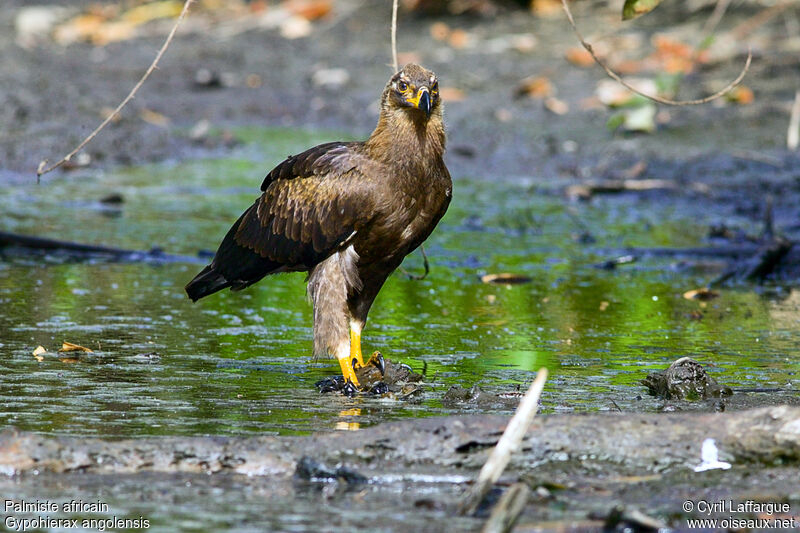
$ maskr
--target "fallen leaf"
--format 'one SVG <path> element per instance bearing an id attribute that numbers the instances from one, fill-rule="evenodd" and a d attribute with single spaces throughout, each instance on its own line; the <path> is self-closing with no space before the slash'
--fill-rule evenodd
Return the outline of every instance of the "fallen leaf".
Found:
<path id="1" fill-rule="evenodd" d="M 588 67 L 594 65 L 594 59 L 588 51 L 582 47 L 573 47 L 568 49 L 565 55 L 567 61 L 577 66 L 584 67 Z"/>
<path id="2" fill-rule="evenodd" d="M 545 99 L 544 104 L 545 108 L 553 113 L 557 115 L 566 115 L 569 111 L 569 105 L 565 102 L 555 97 L 552 96 Z"/>
<path id="3" fill-rule="evenodd" d="M 531 11 L 538 16 L 548 18 L 560 15 L 562 8 L 561 0 L 531 0 Z"/>
<path id="4" fill-rule="evenodd" d="M 175 0 L 164 0 L 162 1 L 152 2 L 133 7 L 121 15 L 120 19 L 129 22 L 134 25 L 140 25 L 153 20 L 164 18 L 173 18 L 178 16 L 181 12 L 183 3 Z"/>
<path id="5" fill-rule="evenodd" d="M 537 77 L 532 76 L 524 79 L 520 82 L 515 90 L 515 94 L 517 97 L 526 96 L 533 98 L 544 98 L 552 95 L 553 91 L 553 87 L 551 81 L 546 77 L 541 76 Z"/>
<path id="6" fill-rule="evenodd" d="M 488 274 L 481 276 L 481 282 L 489 284 L 519 284 L 531 282 L 532 278 L 527 276 L 510 273 L 499 273 L 495 274 Z"/>
<path id="7" fill-rule="evenodd" d="M 605 311 L 609 306 L 610 305 L 608 301 L 601 301 L 600 305 L 599 306 L 599 311 Z"/>
<path id="8" fill-rule="evenodd" d="M 61 352 L 65 352 L 80 351 L 90 353 L 94 352 L 90 349 L 79 345 L 64 341 L 61 348 L 57 351 Z"/>
<path id="9" fill-rule="evenodd" d="M 691 300 L 708 301 L 718 297 L 719 293 L 711 290 L 707 288 L 699 288 L 701 289 L 689 290 L 682 294 L 685 299 Z"/>
<path id="10" fill-rule="evenodd" d="M 685 43 L 668 36 L 661 34 L 655 34 L 652 39 L 653 44 L 656 50 L 653 57 L 657 61 L 661 63 L 661 70 L 670 74 L 681 73 L 689 73 L 693 68 L 696 60 L 694 50 L 692 47 Z"/>
<path id="11" fill-rule="evenodd" d="M 43 354 L 47 353 L 47 351 L 44 347 L 40 345 L 33 352 L 33 356 L 38 360 L 36 361 L 42 362 L 44 359 Z"/>
<path id="12" fill-rule="evenodd" d="M 70 364 L 78 363 L 81 361 L 77 358 L 73 358 L 64 357 L 60 358 L 59 357 L 60 362 Z"/>
<path id="13" fill-rule="evenodd" d="M 622 12 L 622 20 L 629 20 L 638 17 L 651 11 L 658 6 L 661 0 L 626 0 Z"/>
<path id="14" fill-rule="evenodd" d="M 331 0 L 290 0 L 285 3 L 285 7 L 293 14 L 304 18 L 307 20 L 315 20 L 323 17 L 329 14 L 332 9 L 332 4 Z"/>
<path id="15" fill-rule="evenodd" d="M 448 40 L 449 45 L 456 49 L 461 49 L 466 48 L 469 44 L 471 39 L 468 33 L 461 29 L 454 29 L 450 34 Z"/>
<path id="16" fill-rule="evenodd" d="M 448 37 L 450 33 L 450 29 L 448 25 L 442 22 L 436 22 L 431 25 L 430 30 L 430 34 L 432 38 L 438 41 L 445 41 Z"/>
<path id="17" fill-rule="evenodd" d="M 140 112 L 140 118 L 146 122 L 153 125 L 165 128 L 169 126 L 170 121 L 169 118 L 162 114 L 148 109 L 142 109 Z"/>
<path id="18" fill-rule="evenodd" d="M 734 88 L 725 95 L 727 100 L 741 105 L 746 105 L 751 104 L 754 100 L 754 94 L 752 90 L 748 87 L 740 85 Z"/>

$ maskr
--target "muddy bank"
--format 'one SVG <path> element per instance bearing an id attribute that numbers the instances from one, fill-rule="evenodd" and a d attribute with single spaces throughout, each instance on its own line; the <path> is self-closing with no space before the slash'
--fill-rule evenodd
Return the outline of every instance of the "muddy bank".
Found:
<path id="1" fill-rule="evenodd" d="M 61 502 L 65 496 L 111 502 L 113 514 L 148 518 L 157 532 L 192 522 L 221 528 L 322 529 L 347 527 L 359 531 L 441 530 L 466 531 L 479 529 L 507 484 L 519 479 L 533 490 L 516 531 L 588 530 L 637 524 L 641 516 L 674 528 L 687 528 L 687 520 L 698 517 L 755 519 L 765 513 L 706 512 L 686 505 L 730 500 L 734 505 L 748 501 L 785 505 L 789 512 L 767 517 L 797 518 L 800 500 L 796 484 L 800 454 L 800 409 L 781 406 L 722 414 L 617 415 L 599 414 L 542 416 L 533 423 L 523 447 L 475 517 L 459 517 L 454 514 L 464 492 L 509 420 L 500 416 L 449 417 L 384 424 L 357 432 L 336 432 L 305 438 L 281 437 L 222 438 L 212 437 L 139 439 L 119 441 L 44 436 L 7 429 L 0 436 L 0 469 L 10 477 L 0 478 L 0 488 L 9 489 L 20 500 L 37 498 Z M 715 438 L 722 461 L 731 462 L 732 469 L 695 473 L 703 440 Z M 230 508 L 239 509 L 238 519 L 232 521 Z"/>
<path id="2" fill-rule="evenodd" d="M 117 473 L 154 472 L 220 472 L 287 477 L 294 474 L 298 459 L 307 455 L 319 461 L 344 462 L 368 475 L 384 475 L 386 470 L 424 473 L 417 468 L 432 465 L 467 474 L 485 462 L 487 449 L 495 445 L 505 426 L 507 417 L 487 415 L 430 419 L 389 423 L 355 432 L 338 432 L 315 435 L 307 438 L 277 437 L 224 438 L 220 437 L 171 437 L 115 441 L 69 437 L 50 437 L 8 429 L 0 435 L 0 465 L 7 474 L 31 471 Z M 519 472 L 530 471 L 535 465 L 586 458 L 654 472 L 698 465 L 700 446 L 706 438 L 716 438 L 723 458 L 734 463 L 755 463 L 770 464 L 800 460 L 800 410 L 786 405 L 731 413 L 697 414 L 594 414 L 547 416 L 537 419 L 529 431 L 521 454 L 517 455 L 512 463 Z"/>

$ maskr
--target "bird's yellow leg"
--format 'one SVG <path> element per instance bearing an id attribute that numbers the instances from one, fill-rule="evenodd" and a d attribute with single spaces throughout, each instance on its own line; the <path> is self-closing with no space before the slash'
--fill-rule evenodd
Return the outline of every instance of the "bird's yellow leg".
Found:
<path id="1" fill-rule="evenodd" d="M 370 365 L 375 365 L 383 376 L 385 369 L 385 364 L 381 353 L 377 351 L 373 352 L 368 361 L 364 362 L 361 346 L 361 324 L 354 322 L 350 322 L 350 360 L 354 368 L 361 368 Z"/>
<path id="2" fill-rule="evenodd" d="M 350 360 L 352 365 L 357 368 L 365 366 L 364 363 L 361 348 L 361 329 L 357 323 L 351 322 L 350 325 Z"/>
<path id="3" fill-rule="evenodd" d="M 346 355 L 343 357 L 338 358 L 340 366 L 345 382 L 349 381 L 356 387 L 360 387 L 359 382 L 352 364 L 352 359 Z"/>

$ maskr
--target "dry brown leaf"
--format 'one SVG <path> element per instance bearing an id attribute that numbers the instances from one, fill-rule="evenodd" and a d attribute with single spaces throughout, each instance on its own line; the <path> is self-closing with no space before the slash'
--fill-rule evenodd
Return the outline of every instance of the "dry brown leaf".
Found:
<path id="1" fill-rule="evenodd" d="M 448 25 L 442 22 L 436 22 L 431 25 L 430 30 L 430 34 L 432 38 L 438 41 L 445 41 L 449 37 L 450 33 L 450 29 Z"/>
<path id="2" fill-rule="evenodd" d="M 708 301 L 718 297 L 719 293 L 711 290 L 707 288 L 699 288 L 701 289 L 690 290 L 683 293 L 683 298 L 691 300 Z"/>
<path id="3" fill-rule="evenodd" d="M 65 352 L 80 351 L 90 353 L 94 352 L 92 350 L 83 346 L 65 341 L 63 341 L 62 346 L 58 351 L 61 352 Z"/>
<path id="4" fill-rule="evenodd" d="M 568 61 L 574 65 L 581 67 L 588 67 L 594 65 L 594 60 L 589 52 L 582 47 L 573 47 L 568 49 L 565 56 Z"/>
<path id="5" fill-rule="evenodd" d="M 738 104 L 745 105 L 751 104 L 754 100 L 754 95 L 753 90 L 746 86 L 739 85 L 730 91 L 725 95 L 727 100 Z"/>
<path id="6" fill-rule="evenodd" d="M 300 16 L 308 20 L 315 20 L 323 17 L 329 14 L 332 9 L 332 4 L 331 0 L 290 0 L 284 4 L 286 9 L 295 15 Z"/>
<path id="7" fill-rule="evenodd" d="M 495 274 L 488 274 L 481 276 L 481 282 L 489 284 L 520 284 L 532 281 L 532 278 L 527 276 L 510 273 L 499 273 Z"/>
<path id="8" fill-rule="evenodd" d="M 86 41 L 90 40 L 90 36 L 104 23 L 106 19 L 100 15 L 92 14 L 81 14 L 71 19 L 56 27 L 53 34 L 54 39 L 60 44 L 65 45 L 80 41 Z"/>
<path id="9" fill-rule="evenodd" d="M 42 362 L 44 359 L 43 354 L 47 354 L 47 350 L 44 347 L 40 345 L 34 350 L 32 354 L 37 360 L 37 361 Z"/>
<path id="10" fill-rule="evenodd" d="M 515 90 L 515 94 L 518 96 L 528 96 L 532 98 L 544 98 L 552 95 L 553 91 L 553 87 L 551 81 L 546 77 L 540 76 L 525 78 L 520 82 Z"/>
<path id="11" fill-rule="evenodd" d="M 561 0 L 531 0 L 531 11 L 536 15 L 542 17 L 551 17 L 560 16 L 562 8 Z"/>
<path id="12" fill-rule="evenodd" d="M 461 29 L 455 29 L 449 34 L 448 42 L 450 46 L 456 49 L 462 49 L 468 46 L 471 38 L 467 32 Z"/>
<path id="13" fill-rule="evenodd" d="M 152 2 L 136 6 L 123 13 L 119 18 L 136 26 L 137 26 L 153 20 L 164 18 L 173 18 L 178 16 L 182 9 L 183 2 L 175 0 L 164 0 L 162 1 Z"/>
<path id="14" fill-rule="evenodd" d="M 161 127 L 165 128 L 169 126 L 170 120 L 169 118 L 162 114 L 148 109 L 142 109 L 139 114 L 141 119 L 148 123 Z"/>
<path id="15" fill-rule="evenodd" d="M 558 115 L 566 115 L 569 111 L 569 106 L 566 102 L 555 97 L 552 96 L 545 99 L 544 104 L 545 108 L 551 112 Z"/>
<path id="16" fill-rule="evenodd" d="M 696 61 L 701 62 L 702 56 L 695 57 L 693 48 L 687 44 L 664 35 L 656 34 L 652 39 L 655 49 L 654 58 L 661 63 L 662 69 L 668 73 L 687 73 L 691 72 Z"/>

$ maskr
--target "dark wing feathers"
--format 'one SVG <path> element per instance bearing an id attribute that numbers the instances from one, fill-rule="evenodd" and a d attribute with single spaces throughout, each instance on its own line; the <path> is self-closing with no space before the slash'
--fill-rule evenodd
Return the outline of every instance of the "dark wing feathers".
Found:
<path id="1" fill-rule="evenodd" d="M 335 161 L 337 157 L 341 162 L 340 156 L 347 160 L 352 154 L 352 148 L 361 143 L 329 142 L 314 147 L 298 155 L 290 156 L 267 174 L 261 186 L 261 190 L 265 191 L 272 182 L 279 180 L 289 180 L 301 177 L 307 177 L 315 175 L 322 175 L 335 171 L 341 174 L 351 169 L 344 165 L 336 165 Z"/>
<path id="2" fill-rule="evenodd" d="M 369 224 L 374 210 L 373 183 L 360 168 L 371 163 L 357 152 L 358 144 L 334 142 L 317 146 L 298 155 L 287 158 L 267 175 L 262 185 L 263 194 L 239 219 L 228 232 L 210 265 L 186 286 L 187 291 L 194 300 L 227 287 L 237 290 L 249 286 L 270 273 L 286 271 L 308 270 L 345 244 L 354 232 Z"/>

